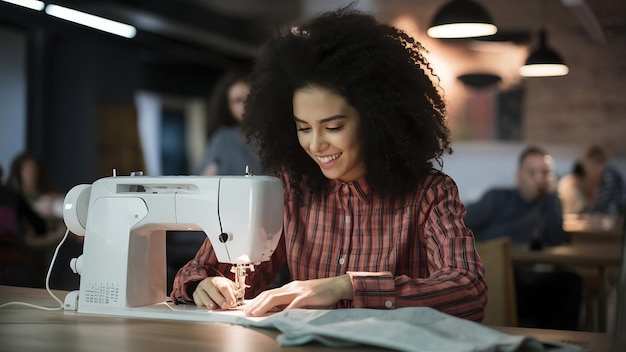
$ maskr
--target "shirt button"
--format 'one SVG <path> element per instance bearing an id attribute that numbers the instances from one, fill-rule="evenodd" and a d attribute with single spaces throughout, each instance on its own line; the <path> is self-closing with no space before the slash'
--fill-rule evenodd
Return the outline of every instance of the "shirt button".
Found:
<path id="1" fill-rule="evenodd" d="M 343 257 L 339 259 L 339 263 L 340 265 L 344 265 L 345 261 L 345 260 Z"/>
<path id="2" fill-rule="evenodd" d="M 387 300 L 384 304 L 387 309 L 389 309 L 393 308 L 393 303 L 391 301 Z"/>

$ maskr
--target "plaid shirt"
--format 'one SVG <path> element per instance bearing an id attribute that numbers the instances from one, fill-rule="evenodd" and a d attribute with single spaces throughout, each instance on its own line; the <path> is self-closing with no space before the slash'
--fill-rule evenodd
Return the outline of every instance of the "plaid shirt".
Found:
<path id="1" fill-rule="evenodd" d="M 388 309 L 410 306 L 429 306 L 449 314 L 477 321 L 482 320 L 487 297 L 482 264 L 474 246 L 474 235 L 464 224 L 465 209 L 459 198 L 457 186 L 451 178 L 438 171 L 425 177 L 416 193 L 399 206 L 373 195 L 364 177 L 348 183 L 330 179 L 330 191 L 324 199 L 314 201 L 303 207 L 298 207 L 290 198 L 289 187 L 285 189 L 285 204 L 283 236 L 271 260 L 258 265 L 247 279 L 251 286 L 246 295 L 253 298 L 273 281 L 281 267 L 287 262 L 293 281 L 339 276 L 347 273 L 351 277 L 355 298 L 350 301 L 340 301 L 336 307 L 384 308 Z M 210 243 L 207 239 L 193 259 L 176 274 L 171 298 L 177 300 L 192 300 L 186 291 L 188 285 L 220 272 L 230 278 L 230 264 L 218 263 Z"/>

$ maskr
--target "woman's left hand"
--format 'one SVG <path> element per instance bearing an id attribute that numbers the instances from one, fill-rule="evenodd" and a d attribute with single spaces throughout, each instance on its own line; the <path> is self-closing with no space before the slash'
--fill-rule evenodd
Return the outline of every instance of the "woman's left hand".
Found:
<path id="1" fill-rule="evenodd" d="M 293 281 L 281 287 L 263 292 L 249 302 L 245 309 L 246 315 L 253 316 L 260 316 L 275 308 L 285 307 L 284 309 L 312 307 L 329 307 L 343 299 L 353 299 L 353 290 L 351 280 L 348 275 L 337 276 L 337 277 L 299 281 Z"/>

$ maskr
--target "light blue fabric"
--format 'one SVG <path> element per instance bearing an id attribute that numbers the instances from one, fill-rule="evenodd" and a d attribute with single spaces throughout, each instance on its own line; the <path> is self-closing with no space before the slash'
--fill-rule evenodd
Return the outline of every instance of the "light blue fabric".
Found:
<path id="1" fill-rule="evenodd" d="M 360 309 L 313 310 L 309 309 L 293 309 L 277 313 L 259 321 L 253 321 L 240 317 L 236 324 L 253 327 L 278 329 L 281 333 L 276 340 L 282 345 L 300 345 L 315 341 L 328 346 L 337 347 L 368 345 L 403 351 L 430 352 L 483 352 L 548 351 L 545 345 L 533 338 L 507 334 L 474 322 L 448 315 L 428 307 L 411 307 L 392 310 Z M 575 352 L 582 351 L 581 347 L 562 343 L 550 343 L 550 352 Z"/>

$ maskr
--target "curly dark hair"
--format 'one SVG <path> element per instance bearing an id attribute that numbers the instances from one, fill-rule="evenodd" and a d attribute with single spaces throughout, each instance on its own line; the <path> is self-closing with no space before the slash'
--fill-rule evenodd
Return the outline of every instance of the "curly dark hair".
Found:
<path id="1" fill-rule="evenodd" d="M 221 127 L 228 126 L 233 126 L 238 123 L 229 109 L 228 94 L 229 89 L 236 83 L 241 82 L 248 83 L 248 77 L 252 68 L 243 65 L 233 67 L 220 76 L 211 93 L 208 105 L 207 128 L 207 138 L 211 138 L 214 132 Z"/>
<path id="2" fill-rule="evenodd" d="M 286 173 L 297 198 L 303 200 L 303 185 L 313 194 L 321 194 L 328 183 L 319 167 L 305 152 L 298 141 L 294 119 L 292 102 L 294 91 L 308 86 L 328 89 L 341 96 L 358 111 L 361 119 L 361 136 L 366 168 L 366 178 L 374 191 L 382 196 L 399 200 L 418 187 L 421 178 L 433 170 L 432 160 L 436 160 L 442 165 L 441 155 L 446 151 L 451 154 L 450 133 L 445 120 L 445 104 L 437 84 L 431 79 L 438 79 L 423 54 L 425 50 L 420 43 L 399 29 L 377 22 L 373 16 L 361 13 L 349 7 L 326 13 L 300 26 L 277 32 L 261 48 L 250 77 L 251 91 L 246 102 L 243 130 L 249 140 L 256 144 L 265 167 L 272 173 Z"/>

